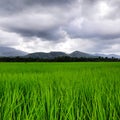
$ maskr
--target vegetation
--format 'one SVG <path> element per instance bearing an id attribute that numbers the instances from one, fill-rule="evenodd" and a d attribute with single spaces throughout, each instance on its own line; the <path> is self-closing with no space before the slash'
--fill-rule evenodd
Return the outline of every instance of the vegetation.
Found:
<path id="1" fill-rule="evenodd" d="M 36 58 L 32 58 L 18 57 L 2 57 L 0 58 L 0 62 L 120 62 L 120 58 L 113 58 L 115 57 L 110 58 L 104 57 L 106 58 L 102 57 L 95 57 L 87 58 L 83 57 L 79 58 L 72 57 L 64 56 L 62 57 L 57 57 L 52 59 L 48 59 Z"/>
<path id="2" fill-rule="evenodd" d="M 120 62 L 90 62 L 74 63 L 76 62 L 68 63 L 47 63 L 0 63 L 0 120 L 119 120 L 120 116 Z"/>

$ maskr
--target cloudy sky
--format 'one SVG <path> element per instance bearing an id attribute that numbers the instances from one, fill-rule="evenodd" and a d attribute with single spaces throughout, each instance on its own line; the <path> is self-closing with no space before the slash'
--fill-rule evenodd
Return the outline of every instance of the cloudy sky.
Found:
<path id="1" fill-rule="evenodd" d="M 16 48 L 28 52 L 35 52 L 42 51 L 46 52 L 53 51 L 63 51 L 68 53 L 77 50 L 90 53 L 109 53 L 120 54 L 120 0 L 0 0 L 0 46 L 6 46 Z"/>

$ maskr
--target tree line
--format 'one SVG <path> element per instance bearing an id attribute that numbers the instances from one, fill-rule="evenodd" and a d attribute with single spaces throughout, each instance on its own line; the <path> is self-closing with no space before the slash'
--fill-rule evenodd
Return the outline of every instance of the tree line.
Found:
<path id="1" fill-rule="evenodd" d="M 0 62 L 120 62 L 120 59 L 118 58 L 113 58 L 115 57 L 109 58 L 107 57 L 103 58 L 105 57 L 90 58 L 85 58 L 83 57 L 79 58 L 75 58 L 64 56 L 66 57 L 59 57 L 52 59 L 48 59 L 34 58 L 30 58 L 16 57 L 2 57 L 0 58 Z"/>

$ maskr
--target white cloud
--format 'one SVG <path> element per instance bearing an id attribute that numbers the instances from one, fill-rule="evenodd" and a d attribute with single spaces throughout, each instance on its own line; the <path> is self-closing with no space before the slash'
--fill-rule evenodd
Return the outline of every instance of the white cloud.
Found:
<path id="1" fill-rule="evenodd" d="M 10 1 L 10 5 L 7 5 L 8 0 L 0 1 L 2 3 L 2 7 L 0 3 L 0 46 L 8 46 L 12 47 L 28 52 L 32 52 L 43 51 L 47 52 L 52 51 L 60 51 L 71 52 L 75 50 L 79 50 L 81 51 L 93 53 L 97 52 L 110 53 L 116 53 L 120 54 L 119 50 L 120 44 L 120 15 L 118 11 L 120 10 L 119 0 L 75 0 L 74 2 L 70 2 L 73 0 L 68 0 L 56 1 L 52 0 L 51 2 L 48 0 L 32 1 L 24 0 L 26 1 L 21 0 L 21 1 L 17 0 L 17 2 Z M 20 6 L 19 8 L 18 3 Z"/>
<path id="2" fill-rule="evenodd" d="M 0 31 L 0 46 L 8 46 L 12 47 L 18 45 L 22 40 L 22 39 L 19 35 L 15 33 L 11 33 L 1 30 Z"/>

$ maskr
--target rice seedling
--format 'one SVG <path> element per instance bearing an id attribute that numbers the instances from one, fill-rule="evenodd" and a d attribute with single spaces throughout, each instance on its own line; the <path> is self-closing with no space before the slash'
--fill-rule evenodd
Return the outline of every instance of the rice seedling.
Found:
<path id="1" fill-rule="evenodd" d="M 107 63 L 102 62 L 98 63 L 93 63 L 89 62 L 85 63 L 80 63 L 0 63 L 0 120 L 119 120 L 120 116 L 120 88 L 119 90 L 120 84 L 120 63 L 115 62 Z"/>

